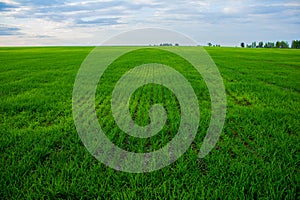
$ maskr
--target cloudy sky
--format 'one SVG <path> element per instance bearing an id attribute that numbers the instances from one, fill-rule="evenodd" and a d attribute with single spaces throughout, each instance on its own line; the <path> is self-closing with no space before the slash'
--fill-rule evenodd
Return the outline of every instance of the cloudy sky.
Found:
<path id="1" fill-rule="evenodd" d="M 155 27 L 177 31 L 189 36 L 201 44 L 211 43 L 238 47 L 241 42 L 284 40 L 290 42 L 294 39 L 300 39 L 300 0 L 294 0 L 173 0 L 103 0 L 0 0 L 0 46 L 7 45 L 95 45 L 100 44 L 111 37 L 120 33 L 136 29 Z"/>

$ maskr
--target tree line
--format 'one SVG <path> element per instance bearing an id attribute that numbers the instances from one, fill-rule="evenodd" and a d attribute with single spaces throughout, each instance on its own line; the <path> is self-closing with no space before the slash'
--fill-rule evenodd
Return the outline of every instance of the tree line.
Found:
<path id="1" fill-rule="evenodd" d="M 173 46 L 173 44 L 171 43 L 162 43 L 158 45 L 156 44 L 152 45 L 154 46 Z M 175 43 L 174 46 L 179 46 L 179 43 Z M 149 46 L 152 46 L 150 43 Z"/>
<path id="2" fill-rule="evenodd" d="M 210 47 L 213 47 L 211 46 L 216 47 L 222 47 L 220 46 L 222 45 L 218 44 L 213 45 L 210 41 L 207 45 Z"/>
<path id="3" fill-rule="evenodd" d="M 243 42 L 239 45 L 243 48 L 247 47 L 248 48 L 285 48 L 300 49 L 300 40 L 293 40 L 291 45 L 290 47 L 287 41 L 277 41 L 276 43 L 272 42 L 265 42 L 267 43 L 261 42 L 263 41 L 256 43 L 258 42 L 253 42 L 250 44 L 246 44 Z"/>

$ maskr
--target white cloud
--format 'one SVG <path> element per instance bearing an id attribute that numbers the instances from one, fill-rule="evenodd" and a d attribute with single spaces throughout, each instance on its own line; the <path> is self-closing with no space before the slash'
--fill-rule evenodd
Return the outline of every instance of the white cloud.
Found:
<path id="1" fill-rule="evenodd" d="M 223 9 L 223 13 L 228 14 L 236 14 L 240 13 L 241 10 L 239 8 L 235 7 L 224 7 Z"/>
<path id="2" fill-rule="evenodd" d="M 217 41 L 222 44 L 237 44 L 242 40 L 252 40 L 264 36 L 270 40 L 295 39 L 299 36 L 300 6 L 300 2 L 289 0 L 288 1 L 270 0 L 263 1 L 257 0 L 182 0 L 169 0 L 165 1 L 151 0 L 138 0 L 134 1 L 124 0 L 89 0 L 85 1 L 81 0 L 69 0 L 61 1 L 55 0 L 43 1 L 35 0 L 31 1 L 27 0 L 0 0 L 0 13 L 1 23 L 7 28 L 0 29 L 0 37 L 5 37 L 5 41 L 3 45 L 10 43 L 6 41 L 13 41 L 31 44 L 36 43 L 43 44 L 43 42 L 52 43 L 56 45 L 58 41 L 62 44 L 82 44 L 88 41 L 103 41 L 112 34 L 137 28 L 152 27 L 157 27 L 173 29 L 183 32 L 194 37 L 201 43 Z M 12 34 L 14 30 L 23 35 Z M 231 33 L 235 29 L 238 33 Z M 274 35 L 274 30 L 278 31 Z"/>
<path id="3" fill-rule="evenodd" d="M 1 0 L 0 2 L 7 4 L 14 5 L 18 5 L 19 3 L 15 1 L 11 0 Z"/>

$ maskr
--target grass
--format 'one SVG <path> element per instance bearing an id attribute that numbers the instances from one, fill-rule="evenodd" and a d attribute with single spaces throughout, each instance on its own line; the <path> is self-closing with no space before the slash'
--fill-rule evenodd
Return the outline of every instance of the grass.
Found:
<path id="1" fill-rule="evenodd" d="M 167 124 L 160 133 L 149 140 L 127 136 L 116 125 L 112 117 L 109 105 L 110 94 L 116 82 L 122 74 L 137 64 L 142 64 L 154 58 L 159 62 L 172 66 L 186 77 L 191 83 L 199 100 L 201 118 L 198 133 L 195 141 L 184 155 L 175 162 L 161 170 L 143 174 L 133 174 L 116 171 L 107 167 L 95 159 L 84 147 L 76 131 L 72 114 L 72 91 L 77 72 L 83 60 L 93 48 L 90 47 L 4 48 L 0 49 L 0 164 L 0 196 L 4 199 L 131 199 L 236 199 L 299 199 L 300 177 L 299 173 L 300 149 L 299 137 L 300 129 L 300 50 L 264 49 L 216 48 L 206 48 L 218 67 L 224 80 L 228 100 L 226 123 L 217 145 L 205 159 L 198 159 L 197 154 L 209 122 L 210 110 L 208 91 L 201 77 L 196 75 L 195 70 L 183 60 L 169 53 L 156 49 L 146 49 L 127 54 L 114 62 L 105 73 L 97 89 L 96 99 L 95 103 L 100 124 L 113 142 L 128 150 L 139 152 L 153 151 L 160 148 L 172 138 L 178 126 L 178 103 L 171 91 L 159 85 L 148 84 L 135 92 L 130 101 L 130 112 L 137 124 L 144 125 L 149 124 L 148 111 L 151 104 L 158 103 L 164 105 L 168 113 Z M 108 51 L 110 47 L 103 47 L 103 51 Z"/>

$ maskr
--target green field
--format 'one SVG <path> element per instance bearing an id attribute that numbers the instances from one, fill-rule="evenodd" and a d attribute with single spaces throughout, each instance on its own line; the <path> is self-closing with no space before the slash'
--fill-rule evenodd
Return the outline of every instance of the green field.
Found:
<path id="1" fill-rule="evenodd" d="M 161 49 L 147 48 L 126 54 L 110 65 L 98 85 L 95 105 L 99 123 L 111 141 L 126 150 L 136 152 L 150 152 L 161 148 L 173 138 L 178 128 L 180 120 L 180 109 L 175 95 L 167 88 L 154 84 L 150 84 L 138 89 L 130 99 L 130 114 L 137 124 L 144 126 L 149 123 L 148 111 L 151 105 L 158 103 L 164 105 L 168 115 L 165 126 L 158 134 L 149 139 L 139 139 L 125 134 L 115 123 L 110 108 L 111 94 L 116 83 L 123 74 L 135 66 L 155 61 L 172 67 L 185 76 L 194 88 L 199 104 L 201 118 L 197 136 L 188 151 L 174 163 L 158 171 L 136 174 L 116 171 L 106 166 L 93 157 L 84 146 L 77 133 L 72 114 L 72 92 L 76 76 L 82 62 L 93 48 L 89 47 L 65 47 L 7 48 L 1 47 L 0 52 L 0 144 L 1 150 L 0 195 L 2 199 L 140 199 L 295 199 L 300 196 L 300 176 L 299 172 L 300 150 L 300 50 L 285 49 L 206 48 L 219 69 L 224 81 L 227 97 L 227 116 L 223 131 L 216 147 L 204 159 L 199 159 L 197 155 L 209 124 L 210 116 L 210 97 L 204 81 L 194 68 L 185 60 Z M 103 47 L 104 52 L 117 47 Z M 199 48 L 197 47 L 176 47 L 180 48 Z"/>

